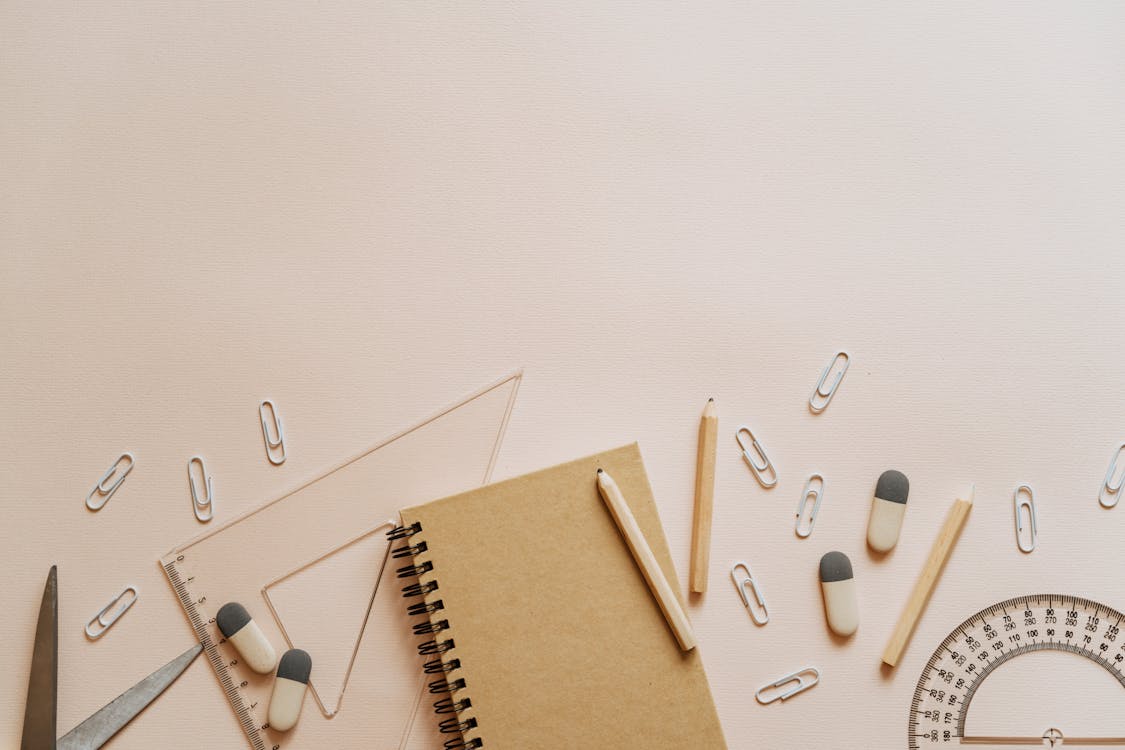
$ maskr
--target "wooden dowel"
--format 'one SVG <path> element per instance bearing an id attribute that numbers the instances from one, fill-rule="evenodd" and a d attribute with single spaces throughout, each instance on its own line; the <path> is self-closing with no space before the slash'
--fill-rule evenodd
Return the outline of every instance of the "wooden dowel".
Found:
<path id="1" fill-rule="evenodd" d="M 882 656 L 882 661 L 892 667 L 897 665 L 927 604 L 938 579 L 949 557 L 972 507 L 972 491 L 968 500 L 956 500 L 949 512 L 939 534 L 932 547 L 928 558 L 916 583 Z"/>
<path id="2" fill-rule="evenodd" d="M 598 488 L 642 573 L 649 587 L 656 599 L 682 650 L 689 651 L 695 648 L 696 642 L 688 619 L 676 595 L 660 567 L 619 487 L 608 473 L 600 468 L 597 473 Z"/>
<path id="3" fill-rule="evenodd" d="M 709 563 L 718 432 L 718 419 L 713 397 L 707 403 L 703 412 L 699 430 L 690 570 L 690 590 L 701 594 L 707 591 Z"/>

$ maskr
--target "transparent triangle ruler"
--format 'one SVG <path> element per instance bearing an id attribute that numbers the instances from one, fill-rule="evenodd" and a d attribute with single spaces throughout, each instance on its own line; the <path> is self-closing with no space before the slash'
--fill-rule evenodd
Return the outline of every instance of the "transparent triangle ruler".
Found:
<path id="1" fill-rule="evenodd" d="M 284 747 L 329 747 L 339 750 L 432 747 L 437 733 L 411 626 L 403 607 L 385 533 L 397 521 L 400 508 L 471 489 L 489 480 L 523 374 L 516 373 L 488 386 L 338 466 L 305 485 L 213 531 L 175 548 L 160 563 L 253 750 L 279 750 Z M 242 602 L 278 651 L 299 646 L 314 659 L 309 695 L 297 727 L 284 734 L 268 728 L 266 716 L 274 676 L 256 674 L 245 666 L 214 625 L 216 610 L 228 601 Z"/>

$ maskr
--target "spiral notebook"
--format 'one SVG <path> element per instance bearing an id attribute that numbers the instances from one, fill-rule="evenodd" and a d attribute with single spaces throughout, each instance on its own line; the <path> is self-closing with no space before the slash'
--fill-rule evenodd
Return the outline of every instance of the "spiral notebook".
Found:
<path id="1" fill-rule="evenodd" d="M 635 444 L 401 511 L 402 525 L 391 532 L 394 558 L 414 558 L 397 574 L 418 580 L 404 588 L 409 614 L 420 618 L 414 625 L 440 726 L 449 749 L 526 750 L 537 748 L 645 748 L 709 750 L 726 748 L 699 651 L 682 652 L 598 492 L 595 480 L 597 468 L 604 468 L 616 479 L 670 582 L 678 581 L 638 448 Z"/>

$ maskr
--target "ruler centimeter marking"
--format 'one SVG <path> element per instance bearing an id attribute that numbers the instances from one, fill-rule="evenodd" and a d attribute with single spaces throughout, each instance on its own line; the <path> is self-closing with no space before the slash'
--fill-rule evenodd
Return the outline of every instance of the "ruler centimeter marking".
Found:
<path id="1" fill-rule="evenodd" d="M 162 566 L 219 681 L 222 688 L 254 750 L 267 750 L 267 744 L 263 738 L 259 725 L 238 684 L 231 675 L 230 669 L 215 640 L 207 630 L 205 622 L 188 587 L 176 567 L 178 558 L 174 558 Z M 281 745 L 275 744 L 268 750 L 279 750 Z"/>

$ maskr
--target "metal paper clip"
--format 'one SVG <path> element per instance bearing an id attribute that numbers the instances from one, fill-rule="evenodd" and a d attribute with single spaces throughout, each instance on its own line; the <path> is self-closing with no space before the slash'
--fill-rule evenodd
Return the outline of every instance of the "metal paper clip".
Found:
<path id="1" fill-rule="evenodd" d="M 213 509 L 212 504 L 214 497 L 211 477 L 207 475 L 206 469 L 203 460 L 200 456 L 194 456 L 189 461 L 187 467 L 194 514 L 198 521 L 205 523 L 213 519 Z M 192 464 L 198 464 L 200 473 L 204 480 L 206 491 L 206 498 L 201 501 L 192 470 Z"/>
<path id="2" fill-rule="evenodd" d="M 105 505 L 123 482 L 135 463 L 132 453 L 127 452 L 122 454 L 106 472 L 87 496 L 85 505 L 92 511 L 98 511 Z M 109 487 L 105 485 L 106 481 L 113 477 L 124 461 L 127 461 L 114 482 Z"/>
<path id="3" fill-rule="evenodd" d="M 738 561 L 731 569 L 731 577 L 747 610 L 755 624 L 764 625 L 770 621 L 767 606 L 747 563 Z M 751 604 L 750 599 L 747 594 L 747 588 L 752 593 L 761 611 L 760 615 Z M 745 576 L 740 578 L 737 572 L 740 567 L 745 571 Z"/>
<path id="4" fill-rule="evenodd" d="M 838 388 L 850 364 L 850 358 L 847 352 L 841 351 L 836 353 L 824 370 L 809 400 L 809 408 L 814 414 L 818 414 L 826 409 Z M 841 360 L 843 365 L 831 385 L 825 391 L 825 384 L 832 369 Z"/>
<path id="5" fill-rule="evenodd" d="M 1037 547 L 1037 512 L 1032 488 L 1025 484 L 1019 486 L 1015 491 L 1013 497 L 1016 531 L 1017 545 L 1021 552 L 1030 553 Z M 1029 538 L 1026 545 L 1024 541 L 1023 509 L 1026 508 L 1029 521 Z"/>
<path id="6" fill-rule="evenodd" d="M 816 685 L 819 681 L 819 669 L 810 666 L 797 671 L 759 689 L 756 694 L 756 700 L 764 706 L 778 700 L 783 701 Z M 797 682 L 796 686 L 790 689 L 779 692 L 767 698 L 763 698 L 763 693 L 781 688 L 792 682 Z M 805 675 L 810 675 L 812 679 L 806 679 Z"/>
<path id="7" fill-rule="evenodd" d="M 138 589 L 134 586 L 129 586 L 98 612 L 85 626 L 85 635 L 93 641 L 99 638 L 134 605 L 139 596 Z M 111 615 L 107 617 L 110 610 L 114 610 Z"/>
<path id="8" fill-rule="evenodd" d="M 1118 502 L 1120 498 L 1119 493 L 1125 483 L 1125 474 L 1124 472 L 1115 484 L 1112 480 L 1117 468 L 1117 464 L 1125 448 L 1125 444 L 1121 444 L 1115 451 L 1113 455 L 1108 469 L 1106 473 L 1102 489 L 1099 492 L 1099 503 L 1106 508 L 1113 508 Z M 1112 502 L 1107 502 L 1110 498 L 1112 495 Z"/>
<path id="9" fill-rule="evenodd" d="M 281 465 L 286 460 L 283 427 L 275 405 L 272 400 L 266 399 L 259 405 L 260 417 L 267 458 L 272 465 Z M 273 422 L 276 432 L 276 440 L 271 437 L 270 421 Z M 274 452 L 280 449 L 280 456 L 275 458 Z M 269 413 L 269 418 L 267 418 L 267 405 Z"/>
<path id="10" fill-rule="evenodd" d="M 805 538 L 811 535 L 820 506 L 823 499 L 825 483 L 822 475 L 814 473 L 809 479 L 803 492 L 797 508 L 795 526 L 795 530 L 798 537 Z M 815 498 L 812 509 L 809 515 L 807 528 L 802 531 L 802 520 L 807 502 L 811 498 Z M 814 487 L 814 483 L 818 484 Z"/>
<path id="11" fill-rule="evenodd" d="M 755 437 L 749 427 L 743 425 L 736 432 L 736 441 L 742 450 L 743 455 L 755 478 L 763 488 L 769 489 L 777 484 L 777 473 L 769 458 L 767 457 L 761 444 Z M 743 432 L 749 437 L 750 445 L 746 444 L 743 439 Z M 761 460 L 760 464 L 750 452 L 754 451 Z M 767 480 L 766 474 L 772 475 L 772 479 Z"/>

